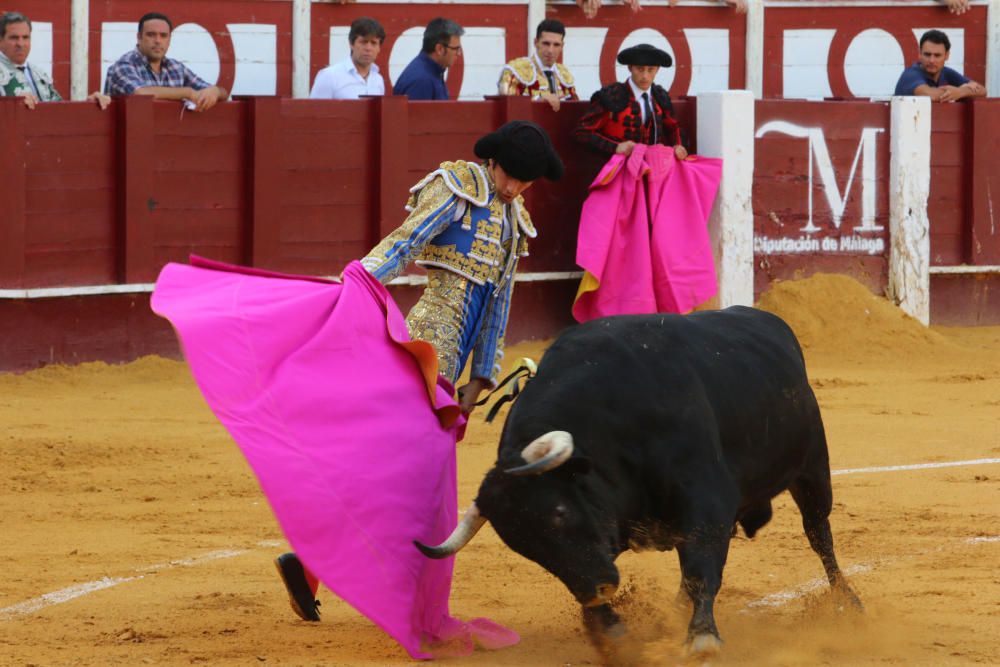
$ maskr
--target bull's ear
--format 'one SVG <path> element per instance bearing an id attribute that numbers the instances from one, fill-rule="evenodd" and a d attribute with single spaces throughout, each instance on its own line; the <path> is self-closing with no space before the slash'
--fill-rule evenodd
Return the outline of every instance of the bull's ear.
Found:
<path id="1" fill-rule="evenodd" d="M 559 467 L 559 470 L 572 475 L 581 475 L 590 474 L 592 467 L 592 462 L 587 456 L 573 456 Z"/>

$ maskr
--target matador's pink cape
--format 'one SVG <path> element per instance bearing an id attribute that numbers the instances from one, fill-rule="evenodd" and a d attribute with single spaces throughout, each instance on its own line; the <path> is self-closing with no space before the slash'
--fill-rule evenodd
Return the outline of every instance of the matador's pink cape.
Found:
<path id="1" fill-rule="evenodd" d="M 308 569 L 334 592 L 380 626 L 417 659 L 471 651 L 473 637 L 491 649 L 517 642 L 517 635 L 484 619 L 463 623 L 450 616 L 448 604 L 454 558 L 432 561 L 418 552 L 411 541 L 438 544 L 448 537 L 457 521 L 455 444 L 465 421 L 450 394 L 438 381 L 436 356 L 430 344 L 409 340 L 405 320 L 383 286 L 355 262 L 345 269 L 342 284 L 260 272 L 194 259 L 192 266 L 169 264 L 161 271 L 152 299 L 152 310 L 171 321 L 180 338 L 190 368 L 211 409 L 230 432 L 255 473 L 287 539 Z M 439 642 L 449 642 L 445 649 L 434 649 Z"/>
<path id="2" fill-rule="evenodd" d="M 721 176 L 722 160 L 695 156 L 686 160 L 677 160 L 671 147 L 640 145 L 629 156 L 615 155 L 606 164 L 592 183 L 581 213 L 576 261 L 585 271 L 573 308 L 573 315 L 580 322 L 608 315 L 665 312 L 683 314 L 717 293 L 717 282 L 707 224 Z"/>

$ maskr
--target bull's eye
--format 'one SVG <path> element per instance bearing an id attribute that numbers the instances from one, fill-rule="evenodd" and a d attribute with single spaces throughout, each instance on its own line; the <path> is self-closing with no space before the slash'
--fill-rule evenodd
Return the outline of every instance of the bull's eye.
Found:
<path id="1" fill-rule="evenodd" d="M 565 526 L 567 515 L 567 509 L 564 505 L 560 504 L 554 508 L 552 515 L 552 523 L 554 527 L 561 528 Z"/>

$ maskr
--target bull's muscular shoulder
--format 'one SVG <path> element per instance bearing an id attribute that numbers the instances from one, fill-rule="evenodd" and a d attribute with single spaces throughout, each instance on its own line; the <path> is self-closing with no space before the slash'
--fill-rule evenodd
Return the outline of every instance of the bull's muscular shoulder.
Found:
<path id="1" fill-rule="evenodd" d="M 652 91 L 654 99 L 661 108 L 664 108 L 670 111 L 671 115 L 673 115 L 673 107 L 668 93 L 666 89 L 659 85 L 654 83 L 652 86 Z"/>
<path id="2" fill-rule="evenodd" d="M 624 110 L 628 105 L 630 97 L 628 85 L 620 82 L 616 82 L 603 87 L 592 95 L 591 102 L 596 103 L 612 113 L 618 113 Z"/>

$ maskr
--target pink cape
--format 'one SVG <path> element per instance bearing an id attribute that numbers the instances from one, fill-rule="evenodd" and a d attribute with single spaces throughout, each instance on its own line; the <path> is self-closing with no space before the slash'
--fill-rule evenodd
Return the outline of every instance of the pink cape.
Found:
<path id="1" fill-rule="evenodd" d="M 490 649 L 517 643 L 517 635 L 482 618 L 465 624 L 450 616 L 448 604 L 454 558 L 432 561 L 418 552 L 412 540 L 436 544 L 447 538 L 457 521 L 456 443 L 464 424 L 446 381 L 438 381 L 436 356 L 429 344 L 409 340 L 404 318 L 383 286 L 354 261 L 344 272 L 343 284 L 244 269 L 193 258 L 194 266 L 170 264 L 161 271 L 152 299 L 152 309 L 174 325 L 195 379 L 211 408 L 233 437 L 255 473 L 286 537 L 303 562 L 325 585 L 385 630 L 415 658 L 432 658 L 433 643 L 451 642 L 433 652 L 451 654 L 471 652 L 473 636 Z"/>
<path id="2" fill-rule="evenodd" d="M 677 160 L 671 147 L 637 145 L 630 156 L 615 155 L 607 163 L 592 183 L 581 213 L 576 261 L 586 272 L 573 307 L 573 316 L 581 322 L 609 315 L 666 312 L 687 312 L 717 293 L 717 283 L 707 223 L 721 176 L 722 160 L 695 156 L 686 160 Z"/>

